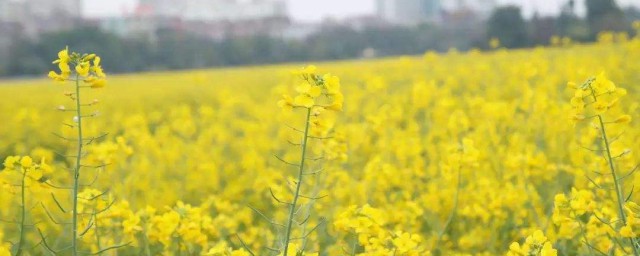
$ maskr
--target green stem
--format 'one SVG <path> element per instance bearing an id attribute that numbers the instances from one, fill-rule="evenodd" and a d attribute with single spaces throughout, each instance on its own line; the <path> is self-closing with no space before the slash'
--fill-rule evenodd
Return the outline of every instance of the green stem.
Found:
<path id="1" fill-rule="evenodd" d="M 457 210 L 459 202 L 459 192 L 461 189 L 461 184 L 462 177 L 461 173 L 462 167 L 462 163 L 460 163 L 460 165 L 458 169 L 457 178 L 457 183 L 456 190 L 454 196 L 454 203 L 453 208 L 450 214 L 447 219 L 443 228 L 439 234 L 434 247 L 434 251 L 439 251 L 439 245 L 441 242 L 442 238 L 446 232 L 453 220 L 457 212 Z"/>
<path id="2" fill-rule="evenodd" d="M 286 230 L 284 250 L 284 256 L 288 256 L 288 250 L 291 233 L 292 230 L 293 220 L 297 203 L 299 197 L 302 180 L 304 169 L 304 165 L 305 161 L 307 144 L 308 140 L 309 125 L 311 114 L 311 109 L 308 107 L 306 117 L 305 128 L 303 142 L 301 146 L 302 150 L 297 180 L 296 189 L 294 195 L 293 201 L 290 205 L 290 209 L 287 227 Z"/>
<path id="3" fill-rule="evenodd" d="M 80 96 L 80 91 L 79 76 L 77 73 L 76 76 L 75 82 L 76 88 L 76 114 L 78 133 L 78 139 L 76 161 L 74 171 L 74 176 L 73 195 L 72 228 L 72 242 L 71 248 L 73 256 L 77 256 L 78 252 L 77 229 L 78 215 L 77 211 L 78 207 L 78 197 L 79 183 L 80 169 L 81 165 L 80 163 L 82 155 L 83 144 L 82 123 L 82 118 Z"/>
<path id="4" fill-rule="evenodd" d="M 623 203 L 624 205 L 624 200 L 619 182 L 616 171 L 615 172 L 615 167 L 611 153 L 610 146 L 607 135 L 604 122 L 602 116 L 598 114 L 598 120 L 600 125 L 602 137 L 606 151 L 608 163 L 612 176 L 614 183 L 616 193 L 619 215 L 619 216 L 622 221 L 623 225 L 627 226 L 626 216 L 624 211 Z M 629 238 L 632 247 L 634 252 L 634 255 L 638 256 L 640 255 L 635 245 L 635 242 L 633 238 Z"/>
<path id="5" fill-rule="evenodd" d="M 144 228 L 143 239 L 145 243 L 144 249 L 145 253 L 146 256 L 151 256 L 151 250 L 149 244 L 150 242 L 148 238 L 146 227 Z"/>
<path id="6" fill-rule="evenodd" d="M 21 212 L 20 233 L 19 240 L 17 249 L 16 256 L 18 256 L 22 255 L 22 248 L 24 244 L 25 232 L 24 233 L 25 226 L 26 212 L 25 185 L 26 187 L 25 181 L 26 179 L 27 169 L 23 167 L 23 174 L 21 182 Z"/>
<path id="7" fill-rule="evenodd" d="M 614 182 L 616 193 L 619 215 L 624 225 L 626 225 L 626 217 L 624 212 L 623 203 L 623 198 L 622 193 L 617 175 L 613 161 L 613 157 L 611 155 L 610 146 L 606 132 L 605 125 L 603 120 L 602 115 L 598 114 L 597 117 L 600 125 L 601 135 L 603 140 L 607 155 L 607 159 L 608 163 Z M 635 244 L 635 238 L 629 238 L 635 256 L 640 256 L 638 249 Z M 594 89 L 590 86 L 591 95 L 596 103 L 597 101 L 597 96 Z"/>
<path id="8" fill-rule="evenodd" d="M 598 114 L 598 119 L 600 124 L 600 128 L 606 151 L 608 164 L 613 178 L 616 192 L 617 200 L 618 205 L 619 215 L 624 225 L 626 225 L 626 216 L 623 209 L 623 198 L 621 192 L 620 187 L 614 165 L 607 136 L 602 117 Z"/>
<path id="9" fill-rule="evenodd" d="M 358 236 L 355 232 L 354 235 L 352 250 L 350 255 L 353 256 L 357 255 L 356 254 L 356 251 L 358 243 Z"/>
<path id="10" fill-rule="evenodd" d="M 99 232 L 98 218 L 96 213 L 95 208 L 93 212 L 94 225 L 96 241 L 98 249 L 98 251 L 102 251 L 101 240 Z M 97 254 L 100 255 L 101 255 L 101 253 Z"/>
<path id="11" fill-rule="evenodd" d="M 585 230 L 584 225 L 575 213 L 575 211 L 572 211 L 573 213 L 576 217 L 575 221 L 578 222 L 578 223 L 580 227 L 580 232 L 588 249 L 590 253 L 589 255 L 594 255 L 594 252 L 592 247 L 586 235 L 586 231 Z"/>

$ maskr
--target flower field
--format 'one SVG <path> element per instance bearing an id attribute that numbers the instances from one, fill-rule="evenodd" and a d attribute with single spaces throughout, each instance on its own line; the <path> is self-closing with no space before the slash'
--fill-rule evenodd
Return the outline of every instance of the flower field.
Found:
<path id="1" fill-rule="evenodd" d="M 82 91 L 81 103 L 74 84 L 42 79 L 0 81 L 0 121 L 0 156 L 5 164 L 0 177 L 0 255 L 358 255 L 639 255 L 640 203 L 640 174 L 633 174 L 640 160 L 640 39 L 608 34 L 592 45 L 568 45 L 535 49 L 431 53 L 421 56 L 315 64 L 305 68 L 303 64 L 106 76 L 106 86 L 91 79 Z M 76 159 L 80 162 L 76 197 L 72 194 Z M 77 129 L 80 123 L 84 134 L 78 151 Z M 103 79 L 94 69 L 86 77 Z M 74 73 L 85 74 L 80 61 Z"/>

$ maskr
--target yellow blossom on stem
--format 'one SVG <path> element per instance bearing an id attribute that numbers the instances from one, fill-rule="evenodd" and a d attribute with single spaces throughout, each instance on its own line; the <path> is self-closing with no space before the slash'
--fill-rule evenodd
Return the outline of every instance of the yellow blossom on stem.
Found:
<path id="1" fill-rule="evenodd" d="M 303 94 L 296 96 L 294 100 L 294 105 L 303 107 L 308 108 L 312 108 L 310 107 L 314 106 L 314 99 L 310 96 L 306 94 Z"/>
<path id="2" fill-rule="evenodd" d="M 292 72 L 295 75 L 303 80 L 294 88 L 298 94 L 292 98 L 288 95 L 283 95 L 283 98 L 278 102 L 278 106 L 284 109 L 287 109 L 299 107 L 309 109 L 315 106 L 322 106 L 330 110 L 337 111 L 341 111 L 343 106 L 344 97 L 340 91 L 340 79 L 336 76 L 329 74 L 321 76 L 314 73 L 318 69 L 314 66 L 309 66 L 301 70 Z"/>
<path id="3" fill-rule="evenodd" d="M 23 168 L 29 168 L 31 167 L 33 162 L 32 158 L 28 156 L 23 156 L 20 162 Z"/>
<path id="4" fill-rule="evenodd" d="M 627 225 L 621 228 L 619 232 L 621 237 L 628 238 L 632 238 L 637 236 L 633 230 L 631 226 Z"/>
<path id="5" fill-rule="evenodd" d="M 522 245 L 517 242 L 512 243 L 509 247 L 509 251 L 506 256 L 557 256 L 557 250 L 553 248 L 551 243 L 544 234 L 541 230 L 536 230 L 533 234 L 527 237 Z"/>
<path id="6" fill-rule="evenodd" d="M 74 52 L 69 52 L 68 47 L 58 53 L 58 59 L 52 63 L 57 64 L 60 72 L 51 71 L 48 73 L 48 77 L 59 82 L 64 82 L 70 79 L 72 72 L 72 65 L 78 80 L 84 81 L 90 88 L 100 88 L 106 86 L 106 75 L 100 65 L 101 61 L 100 57 L 94 54 L 81 54 Z"/>

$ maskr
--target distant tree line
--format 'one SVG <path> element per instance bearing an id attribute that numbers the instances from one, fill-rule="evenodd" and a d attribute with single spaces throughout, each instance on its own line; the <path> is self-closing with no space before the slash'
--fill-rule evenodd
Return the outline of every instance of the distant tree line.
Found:
<path id="1" fill-rule="evenodd" d="M 496 9 L 487 22 L 487 38 L 498 38 L 503 46 L 509 48 L 526 47 L 549 43 L 549 39 L 553 36 L 567 37 L 575 41 L 586 42 L 594 41 L 600 32 L 611 31 L 634 33 L 631 26 L 632 21 L 640 20 L 640 10 L 633 8 L 622 10 L 614 0 L 586 0 L 586 18 L 582 19 L 576 13 L 575 0 L 567 0 L 558 17 L 541 17 L 536 14 L 527 22 L 523 17 L 520 8 L 515 6 L 507 6 Z"/>
<path id="2" fill-rule="evenodd" d="M 146 38 L 123 38 L 93 27 L 82 27 L 72 30 L 41 35 L 37 41 L 15 37 L 6 58 L 0 59 L 0 76 L 19 76 L 42 75 L 52 68 L 50 61 L 60 49 L 67 45 L 80 52 L 94 52 L 101 56 L 110 56 L 102 61 L 105 69 L 111 73 L 118 73 L 157 70 L 171 70 L 225 66 L 248 65 L 300 61 L 333 60 L 377 56 L 421 54 L 428 50 L 443 51 L 453 48 L 464 50 L 472 48 L 489 48 L 489 39 L 498 38 L 503 47 L 513 48 L 547 44 L 552 35 L 566 36 L 576 41 L 592 41 L 601 30 L 631 31 L 630 21 L 640 19 L 640 12 L 635 9 L 621 10 L 613 0 L 587 0 L 587 17 L 583 19 L 574 14 L 574 2 L 569 0 L 558 17 L 534 17 L 528 21 L 524 19 L 518 7 L 508 6 L 496 9 L 484 25 L 471 22 L 438 26 L 426 24 L 413 27 L 373 27 L 357 30 L 344 26 L 328 26 L 304 40 L 287 40 L 261 35 L 249 37 L 214 40 L 178 31 L 165 29 L 157 32 L 153 40 Z"/>
<path id="3" fill-rule="evenodd" d="M 117 73 L 156 70 L 168 70 L 226 66 L 249 65 L 297 61 L 346 59 L 360 57 L 368 49 L 374 49 L 377 55 L 419 54 L 429 49 L 445 50 L 449 47 L 438 36 L 438 28 L 425 25 L 414 28 L 403 27 L 371 28 L 357 31 L 343 26 L 333 26 L 324 28 L 319 32 L 303 40 L 287 40 L 261 35 L 249 37 L 214 40 L 175 30 L 159 30 L 156 37 L 152 40 L 145 38 L 123 38 L 93 27 L 82 27 L 67 31 L 44 34 L 36 41 L 25 39 L 15 40 L 8 54 L 9 56 L 0 71 L 0 75 L 20 76 L 42 74 L 52 67 L 49 59 L 55 57 L 58 51 L 66 46 L 81 52 L 94 52 L 101 56 L 111 56 L 103 60 L 104 68 L 112 73 Z M 468 45 L 458 45 L 467 49 Z M 462 42 L 466 40 L 455 39 Z"/>

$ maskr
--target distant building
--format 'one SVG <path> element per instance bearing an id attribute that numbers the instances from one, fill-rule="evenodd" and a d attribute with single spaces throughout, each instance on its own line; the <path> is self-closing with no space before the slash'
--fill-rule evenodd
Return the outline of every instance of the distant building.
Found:
<path id="1" fill-rule="evenodd" d="M 140 35 L 154 35 L 159 29 L 168 29 L 187 32 L 215 39 L 222 39 L 230 37 L 240 37 L 260 34 L 274 36 L 282 36 L 286 28 L 290 26 L 285 0 L 182 0 L 178 1 L 172 0 L 139 0 L 138 5 L 133 13 L 124 17 L 100 21 L 100 26 L 104 29 L 123 36 Z"/>
<path id="2" fill-rule="evenodd" d="M 17 22 L 26 14 L 25 11 L 26 8 L 22 2 L 13 1 L 9 0 L 0 0 L 0 22 L 6 23 L 10 23 Z"/>
<path id="3" fill-rule="evenodd" d="M 161 17 L 172 18 L 180 18 L 185 10 L 185 1 L 159 0 L 139 0 L 138 6 L 136 9 L 136 15 L 141 16 Z"/>
<path id="4" fill-rule="evenodd" d="M 293 23 L 286 27 L 279 36 L 282 38 L 289 39 L 298 40 L 302 40 L 314 34 L 319 32 L 323 26 L 321 24 L 313 23 Z"/>
<path id="5" fill-rule="evenodd" d="M 479 18 L 484 18 L 489 17 L 491 13 L 497 6 L 497 0 L 442 0 L 442 9 L 447 12 L 451 12 L 458 13 L 467 12 L 472 13 Z"/>
<path id="6" fill-rule="evenodd" d="M 414 25 L 427 22 L 434 23 L 440 22 L 441 6 L 440 0 L 376 0 L 376 7 L 378 16 L 385 21 L 393 24 L 404 25 Z"/>
<path id="7" fill-rule="evenodd" d="M 140 0 L 139 4 L 141 7 L 149 10 L 151 15 L 158 17 L 171 18 L 176 18 L 187 21 L 228 21 L 232 22 L 239 21 L 267 19 L 287 17 L 286 1 L 282 0 L 183 0 L 179 1 L 169 0 Z"/>
<path id="8" fill-rule="evenodd" d="M 37 17 L 52 17 L 58 15 L 63 15 L 69 17 L 74 17 L 78 18 L 82 16 L 82 0 L 22 0 L 26 5 L 30 15 L 33 15 Z"/>
<path id="9" fill-rule="evenodd" d="M 36 37 L 42 33 L 73 28 L 81 18 L 82 0 L 0 0 L 0 22 L 13 24 L 12 27 L 19 27 L 22 33 L 30 37 Z"/>
<path id="10" fill-rule="evenodd" d="M 451 0 L 442 2 L 442 21 L 441 25 L 443 29 L 450 36 L 446 36 L 442 43 L 452 48 L 467 49 L 472 46 L 471 42 L 479 42 L 485 40 L 485 22 L 496 7 L 496 0 Z M 463 40 L 458 40 L 457 37 L 466 38 Z"/>
<path id="11" fill-rule="evenodd" d="M 346 26 L 357 31 L 362 31 L 366 29 L 373 28 L 383 28 L 389 26 L 388 22 L 375 15 L 363 15 L 359 16 L 355 16 L 343 19 L 339 21 L 337 25 Z"/>
<path id="12" fill-rule="evenodd" d="M 131 16 L 127 16 L 123 17 L 114 17 L 101 19 L 92 21 L 95 24 L 100 27 L 101 30 L 110 32 L 122 37 L 138 37 L 154 39 L 155 37 L 155 33 L 158 28 L 165 27 L 162 22 L 147 17 Z"/>

